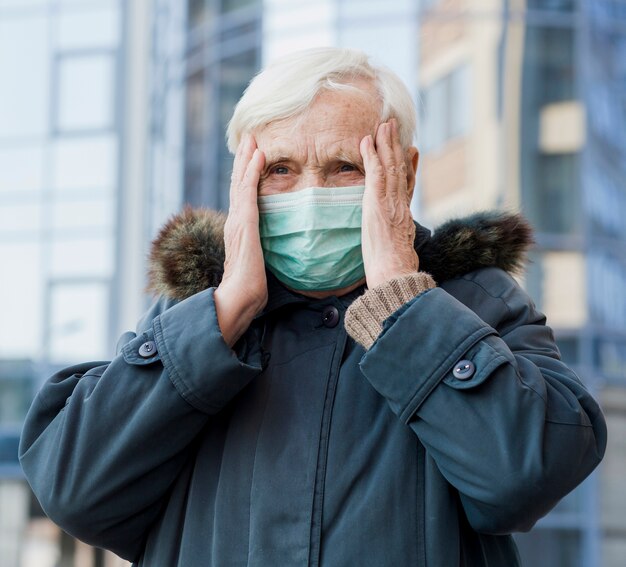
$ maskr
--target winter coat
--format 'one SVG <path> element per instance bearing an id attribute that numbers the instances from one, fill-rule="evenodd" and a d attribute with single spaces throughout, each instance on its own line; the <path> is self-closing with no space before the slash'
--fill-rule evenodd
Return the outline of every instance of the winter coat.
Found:
<path id="1" fill-rule="evenodd" d="M 606 426 L 602 412 L 577 375 L 562 360 L 546 318 L 510 274 L 521 267 L 531 239 L 530 228 L 519 215 L 485 213 L 447 223 L 433 234 L 416 222 L 415 248 L 420 258 L 420 269 L 431 273 L 438 285 L 401 305 L 384 323 L 381 334 L 367 351 L 347 334 L 343 322 L 347 307 L 367 290 L 365 285 L 341 297 L 312 299 L 288 290 L 267 270 L 269 302 L 232 349 L 223 341 L 216 316 L 214 292 L 223 272 L 223 213 L 188 208 L 164 226 L 151 251 L 151 286 L 160 296 L 132 331 L 120 337 L 118 354 L 110 361 L 86 362 L 63 369 L 48 380 L 36 396 L 25 422 L 19 451 L 22 468 L 45 512 L 67 532 L 91 544 L 106 548 L 142 567 L 400 567 L 516 567 L 520 560 L 511 533 L 528 530 L 598 465 L 606 447 Z"/>

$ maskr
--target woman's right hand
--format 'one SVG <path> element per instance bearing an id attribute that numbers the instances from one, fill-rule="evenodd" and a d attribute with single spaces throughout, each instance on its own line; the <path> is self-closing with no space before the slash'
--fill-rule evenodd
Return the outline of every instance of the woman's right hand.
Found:
<path id="1" fill-rule="evenodd" d="M 251 134 L 245 134 L 240 142 L 234 159 L 233 170 L 231 178 L 229 211 L 224 227 L 225 260 L 223 277 L 214 294 L 218 320 L 222 334 L 227 344 L 232 347 L 249 326 L 252 320 L 266 305 L 268 296 L 267 283 L 259 229 L 259 214 L 257 200 L 259 179 L 265 163 L 264 154 L 256 147 L 256 142 Z"/>

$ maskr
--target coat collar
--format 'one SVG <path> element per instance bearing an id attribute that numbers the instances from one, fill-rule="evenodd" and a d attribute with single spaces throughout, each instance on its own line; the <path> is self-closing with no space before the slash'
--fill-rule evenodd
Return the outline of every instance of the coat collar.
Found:
<path id="1" fill-rule="evenodd" d="M 434 233 L 414 220 L 416 228 L 414 246 L 420 260 L 420 269 L 430 273 L 438 284 L 446 280 L 479 268 L 495 266 L 512 273 L 519 273 L 525 268 L 528 250 L 533 243 L 532 228 L 522 214 L 494 211 L 485 211 L 464 217 L 450 220 L 438 227 Z M 152 243 L 149 258 L 149 269 L 147 291 L 173 299 L 182 300 L 209 287 L 218 286 L 223 274 L 224 252 L 223 231 L 226 213 L 206 208 L 193 208 L 187 205 L 182 211 L 174 215 L 165 223 Z M 289 290 L 266 268 L 268 284 L 268 302 L 260 316 L 288 303 L 313 300 L 305 296 Z M 341 297 L 345 301 L 363 293 L 365 289 L 364 285 Z"/>

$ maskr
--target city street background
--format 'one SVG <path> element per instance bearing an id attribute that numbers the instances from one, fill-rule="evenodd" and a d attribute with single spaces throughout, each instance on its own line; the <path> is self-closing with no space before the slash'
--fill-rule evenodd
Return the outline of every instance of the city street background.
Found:
<path id="1" fill-rule="evenodd" d="M 399 74 L 413 94 L 418 111 L 419 179 L 411 208 L 417 221 L 432 229 L 447 219 L 486 209 L 522 211 L 534 227 L 536 243 L 527 272 L 520 279 L 555 332 L 562 355 L 603 405 L 609 428 L 609 443 L 603 464 L 529 533 L 515 535 L 527 567 L 623 567 L 626 555 L 626 27 L 626 0 L 102 0 L 0 0 L 0 567 L 117 567 L 129 564 L 67 536 L 45 517 L 22 475 L 16 455 L 21 425 L 36 389 L 58 369 L 80 362 L 112 359 L 119 335 L 132 329 L 154 298 L 144 293 L 148 247 L 162 223 L 186 203 L 227 211 L 231 162 L 223 134 L 235 104 L 252 76 L 269 60 L 298 48 L 329 45 L 360 48 Z"/>

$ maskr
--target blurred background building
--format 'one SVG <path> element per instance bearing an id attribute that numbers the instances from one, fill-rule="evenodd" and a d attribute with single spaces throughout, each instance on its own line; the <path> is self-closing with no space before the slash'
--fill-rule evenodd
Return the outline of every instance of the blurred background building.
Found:
<path id="1" fill-rule="evenodd" d="M 537 243 L 530 268 L 521 280 L 555 330 L 562 354 L 602 402 L 610 428 L 608 453 L 599 469 L 528 534 L 516 535 L 526 565 L 537 567 L 622 567 L 626 549 L 626 357 L 626 1 L 620 0 L 243 0 L 0 0 L 0 461 L 0 567 L 111 566 L 124 564 L 111 555 L 71 539 L 45 518 L 23 478 L 16 457 L 21 423 L 36 388 L 57 369 L 82 360 L 110 360 L 119 334 L 133 326 L 152 299 L 144 293 L 147 250 L 160 225 L 185 202 L 227 210 L 231 160 L 224 141 L 225 126 L 248 81 L 266 61 L 294 49 L 321 44 L 362 48 L 398 73 L 413 92 L 419 111 L 420 176 L 413 204 L 414 216 L 431 229 L 445 219 L 491 208 L 523 211 L 535 227 Z"/>

